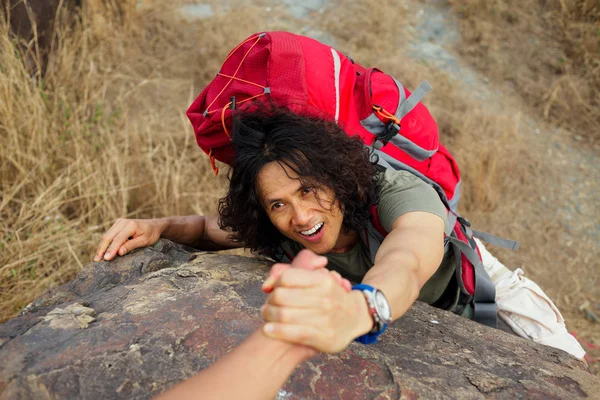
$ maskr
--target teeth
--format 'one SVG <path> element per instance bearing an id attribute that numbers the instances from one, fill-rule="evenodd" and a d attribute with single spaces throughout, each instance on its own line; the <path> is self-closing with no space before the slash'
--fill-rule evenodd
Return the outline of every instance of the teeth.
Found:
<path id="1" fill-rule="evenodd" d="M 306 235 L 311 235 L 315 233 L 317 231 L 323 226 L 323 222 L 320 222 L 311 229 L 306 231 L 300 231 L 301 234 Z"/>

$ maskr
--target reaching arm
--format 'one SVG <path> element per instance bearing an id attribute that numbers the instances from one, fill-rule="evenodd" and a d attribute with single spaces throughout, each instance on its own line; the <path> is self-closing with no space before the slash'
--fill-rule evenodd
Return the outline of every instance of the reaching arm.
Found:
<path id="1" fill-rule="evenodd" d="M 160 220 L 163 224 L 162 232 L 160 237 L 203 250 L 220 250 L 232 248 L 241 247 L 239 243 L 234 242 L 228 238 L 229 233 L 220 228 L 218 222 L 218 217 L 214 216 L 208 216 L 193 215 L 189 216 L 160 218 Z"/>
<path id="2" fill-rule="evenodd" d="M 290 269 L 283 272 L 273 285 L 274 289 L 267 299 L 267 304 L 262 312 L 263 317 L 270 323 L 265 326 L 265 331 L 268 336 L 286 341 L 307 345 L 324 352 L 338 352 L 346 348 L 353 339 L 370 331 L 374 325 L 363 294 L 358 291 L 345 292 L 335 285 L 331 276 L 319 276 L 319 271 L 311 271 Z M 444 249 L 443 242 L 444 220 L 439 216 L 424 212 L 409 212 L 397 218 L 392 225 L 392 230 L 383 242 L 377 254 L 374 265 L 364 277 L 363 282 L 382 290 L 388 299 L 394 320 L 403 315 L 417 299 L 420 289 L 435 272 L 441 263 Z"/>
<path id="3" fill-rule="evenodd" d="M 391 231 L 382 243 L 376 255 L 374 266 L 367 273 L 363 279 L 363 283 L 376 287 L 385 294 L 391 307 L 393 320 L 402 316 L 416 300 L 422 287 L 433 275 L 437 270 L 442 260 L 444 253 L 444 221 L 436 215 L 424 212 L 410 212 L 399 217 L 394 221 Z"/>
<path id="4" fill-rule="evenodd" d="M 141 247 L 149 246 L 157 242 L 161 237 L 169 239 L 181 244 L 187 245 L 204 250 L 221 250 L 230 248 L 243 247 L 239 244 L 228 239 L 228 232 L 221 230 L 218 224 L 218 218 L 214 216 L 203 216 L 193 215 L 151 219 L 118 219 L 113 225 L 102 237 L 95 254 L 94 261 L 100 261 L 101 259 L 110 260 L 117 255 L 123 255 Z"/>
<path id="5" fill-rule="evenodd" d="M 376 255 L 374 264 L 364 277 L 362 283 L 372 286 L 382 291 L 388 300 L 392 313 L 392 320 L 396 320 L 406 313 L 418 297 L 421 289 L 426 282 L 431 278 L 438 268 L 444 255 L 444 220 L 435 214 L 423 212 L 411 212 L 400 216 L 394 222 L 390 232 L 382 243 Z M 358 312 L 354 314 L 356 319 L 355 325 L 359 331 L 359 336 L 367 333 L 373 328 L 373 322 L 365 303 L 365 298 L 359 291 L 350 292 L 355 308 Z"/>

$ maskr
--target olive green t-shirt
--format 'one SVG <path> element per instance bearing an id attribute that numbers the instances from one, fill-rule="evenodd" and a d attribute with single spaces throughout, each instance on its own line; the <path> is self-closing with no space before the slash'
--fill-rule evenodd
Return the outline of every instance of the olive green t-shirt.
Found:
<path id="1" fill-rule="evenodd" d="M 384 173 L 380 191 L 380 200 L 377 206 L 377 212 L 381 224 L 386 231 L 390 233 L 394 221 L 403 214 L 416 211 L 426 212 L 438 215 L 447 225 L 447 211 L 435 190 L 421 179 L 406 171 L 398 171 L 387 169 Z M 360 239 L 350 251 L 342 253 L 327 253 L 328 269 L 337 271 L 344 277 L 355 283 L 361 282 L 365 274 L 373 266 L 368 246 Z M 426 302 L 430 304 L 439 303 L 454 274 L 455 267 L 454 258 L 450 251 L 446 251 L 442 263 L 436 272 L 421 289 L 418 300 Z M 285 250 L 295 255 L 301 250 L 302 246 L 295 242 L 288 241 L 283 244 Z M 450 299 L 449 303 L 454 303 L 454 299 Z"/>

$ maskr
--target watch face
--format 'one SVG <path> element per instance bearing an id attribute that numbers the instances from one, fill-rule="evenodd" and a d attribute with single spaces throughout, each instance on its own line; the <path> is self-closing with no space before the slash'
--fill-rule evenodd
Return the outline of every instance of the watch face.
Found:
<path id="1" fill-rule="evenodd" d="M 375 302 L 376 310 L 383 322 L 387 324 L 391 321 L 391 312 L 388 301 L 384 295 L 381 291 L 377 290 L 375 293 Z"/>

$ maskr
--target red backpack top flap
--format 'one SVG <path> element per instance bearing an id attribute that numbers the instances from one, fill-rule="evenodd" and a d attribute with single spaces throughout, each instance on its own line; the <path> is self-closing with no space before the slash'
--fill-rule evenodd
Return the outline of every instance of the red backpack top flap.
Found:
<path id="1" fill-rule="evenodd" d="M 188 109 L 187 115 L 193 125 L 198 145 L 211 157 L 229 164 L 233 161 L 233 151 L 231 147 L 229 136 L 233 108 L 245 108 L 252 107 L 252 100 L 263 102 L 273 101 L 277 105 L 289 108 L 299 113 L 338 120 L 340 111 L 339 96 L 336 104 L 336 94 L 345 96 L 352 93 L 354 70 L 351 70 L 351 62 L 329 47 L 313 39 L 286 32 L 271 32 L 252 35 L 229 53 L 217 75 L 201 93 Z M 344 87 L 340 87 L 340 82 L 344 82 Z M 344 74 L 341 80 L 339 72 Z"/>

